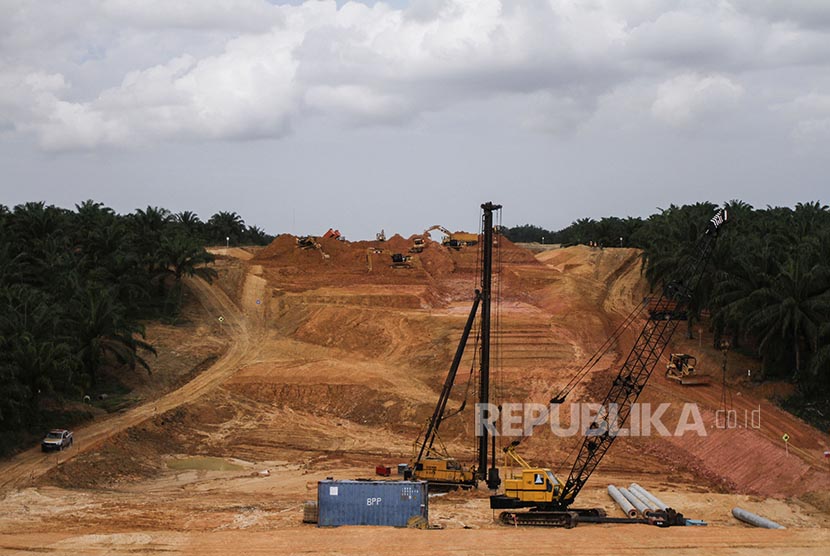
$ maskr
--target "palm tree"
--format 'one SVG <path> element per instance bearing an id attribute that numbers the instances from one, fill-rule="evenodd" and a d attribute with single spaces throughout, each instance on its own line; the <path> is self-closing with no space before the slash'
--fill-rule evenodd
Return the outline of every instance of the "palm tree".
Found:
<path id="1" fill-rule="evenodd" d="M 206 251 L 198 241 L 181 233 L 176 234 L 162 239 L 159 254 L 165 266 L 165 271 L 174 278 L 175 283 L 171 293 L 175 294 L 175 312 L 180 307 L 182 294 L 181 281 L 184 276 L 198 276 L 210 282 L 218 275 L 215 269 L 204 266 L 215 261 L 214 256 Z"/>
<path id="2" fill-rule="evenodd" d="M 151 272 L 157 263 L 156 251 L 163 235 L 169 224 L 173 222 L 173 217 L 167 209 L 149 206 L 144 210 L 138 209 L 131 216 L 132 231 L 135 237 L 135 242 Z"/>
<path id="3" fill-rule="evenodd" d="M 269 241 L 273 239 L 272 237 L 267 235 L 264 230 L 257 226 L 249 226 L 246 230 L 245 235 L 248 242 L 258 245 L 266 245 Z"/>
<path id="4" fill-rule="evenodd" d="M 814 351 L 818 349 L 819 327 L 830 314 L 830 303 L 828 267 L 815 259 L 815 253 L 809 245 L 799 246 L 790 258 L 778 267 L 769 284 L 752 292 L 746 302 L 749 308 L 744 321 L 747 332 L 759 338 L 759 351 L 764 355 L 791 353 L 794 358 L 795 369 L 792 378 L 797 379 L 802 368 L 802 355 L 805 348 Z"/>
<path id="5" fill-rule="evenodd" d="M 681 207 L 673 205 L 648 219 L 635 235 L 634 240 L 637 244 L 643 245 L 643 270 L 652 288 L 664 288 L 673 282 L 685 283 L 688 277 L 681 273 L 698 258 L 697 247 L 698 241 L 716 208 L 712 203 L 697 203 Z M 692 338 L 694 320 L 698 317 L 701 309 L 708 306 L 713 282 L 712 273 L 704 273 L 698 286 L 688 306 L 687 337 Z"/>
<path id="6" fill-rule="evenodd" d="M 0 306 L 4 307 L 0 315 L 0 361 L 3 367 L 3 381 L 7 382 L 2 398 L 10 395 L 14 400 L 7 400 L 7 412 L 11 406 L 17 407 L 17 413 L 24 408 L 28 411 L 34 411 L 40 395 L 60 391 L 68 391 L 76 384 L 78 363 L 68 343 L 64 341 L 66 332 L 59 306 L 56 306 L 55 299 L 28 285 L 18 284 L 0 290 Z"/>
<path id="7" fill-rule="evenodd" d="M 144 336 L 144 327 L 127 319 L 125 307 L 119 303 L 113 290 L 102 288 L 89 288 L 78 295 L 72 302 L 69 317 L 72 321 L 73 336 L 77 339 L 78 353 L 93 386 L 97 384 L 101 368 L 106 356 L 113 356 L 121 364 L 129 364 L 132 370 L 139 364 L 150 372 L 149 364 L 137 353 L 140 349 L 155 354 L 153 346 L 143 340 Z"/>
<path id="8" fill-rule="evenodd" d="M 830 213 L 827 205 L 822 205 L 818 202 L 810 202 L 806 203 L 798 203 L 795 208 L 792 214 L 792 219 L 794 226 L 794 232 L 797 238 L 801 239 L 807 237 L 816 235 L 820 230 L 825 229 L 830 221 Z"/>
<path id="9" fill-rule="evenodd" d="M 184 211 L 176 214 L 175 217 L 176 221 L 181 229 L 189 236 L 201 238 L 205 227 L 205 225 L 200 219 L 197 214 L 191 211 Z"/>
<path id="10" fill-rule="evenodd" d="M 211 240 L 217 242 L 224 243 L 227 237 L 229 242 L 239 243 L 240 238 L 244 236 L 245 228 L 244 220 L 236 213 L 220 211 L 212 216 L 208 221 L 208 225 L 211 231 Z"/>

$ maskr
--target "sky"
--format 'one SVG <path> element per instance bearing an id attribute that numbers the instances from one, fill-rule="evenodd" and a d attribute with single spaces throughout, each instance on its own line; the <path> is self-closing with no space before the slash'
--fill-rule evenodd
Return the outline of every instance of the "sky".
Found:
<path id="1" fill-rule="evenodd" d="M 41 201 L 69 208 L 91 198 L 124 214 L 149 205 L 196 212 L 205 220 L 218 211 L 233 211 L 268 232 L 319 235 L 332 226 L 353 240 L 373 238 L 379 230 L 408 236 L 436 224 L 455 230 L 478 230 L 481 202 L 503 204 L 499 222 L 507 227 L 527 223 L 558 230 L 579 218 L 646 216 L 673 204 L 740 199 L 758 208 L 830 200 L 830 2 L 823 0 L 403 0 L 388 1 L 144 0 L 0 0 L 0 205 Z"/>

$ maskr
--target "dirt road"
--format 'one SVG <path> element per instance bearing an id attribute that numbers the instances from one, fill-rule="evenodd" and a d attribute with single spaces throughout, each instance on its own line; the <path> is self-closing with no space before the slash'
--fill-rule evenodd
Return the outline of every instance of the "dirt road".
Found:
<path id="1" fill-rule="evenodd" d="M 156 415 L 197 399 L 223 382 L 255 354 L 252 348 L 252 332 L 244 315 L 220 288 L 210 285 L 200 278 L 192 278 L 185 281 L 211 315 L 215 315 L 217 327 L 231 339 L 229 350 L 210 367 L 184 386 L 162 397 L 75 431 L 73 448 L 51 454 L 43 454 L 38 447 L 26 451 L 5 462 L 0 463 L 0 493 L 29 484 L 55 466 L 74 458 L 80 454 L 92 450 L 119 433 Z"/>
<path id="2" fill-rule="evenodd" d="M 663 555 L 716 554 L 750 555 L 767 554 L 778 556 L 820 553 L 830 545 L 830 532 L 823 530 L 760 530 L 752 528 L 718 527 L 699 528 L 691 527 L 660 530 L 646 526 L 585 526 L 570 530 L 529 530 L 523 529 L 418 531 L 387 528 L 368 528 L 350 527 L 322 530 L 309 526 L 280 532 L 230 531 L 205 534 L 192 534 L 160 531 L 152 534 L 132 533 L 75 536 L 52 533 L 35 535 L 0 535 L 0 550 L 9 555 L 31 554 L 33 549 L 42 554 L 123 555 L 141 553 L 162 553 L 205 556 L 230 554 L 237 547 L 244 547 L 244 554 L 307 554 L 311 553 L 383 555 L 400 554 L 428 554 L 442 555 L 489 554 L 525 556 L 529 554 L 559 551 L 569 554 L 591 556 L 598 553 Z"/>

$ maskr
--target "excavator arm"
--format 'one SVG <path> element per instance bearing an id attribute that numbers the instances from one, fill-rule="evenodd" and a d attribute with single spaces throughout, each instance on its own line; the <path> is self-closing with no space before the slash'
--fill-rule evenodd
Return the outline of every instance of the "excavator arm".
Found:
<path id="1" fill-rule="evenodd" d="M 447 236 L 451 238 L 452 234 L 449 230 L 444 227 L 440 225 L 435 225 L 430 227 L 425 230 L 424 231 L 422 235 L 426 236 L 429 232 L 436 230 L 438 230 L 445 234 Z"/>

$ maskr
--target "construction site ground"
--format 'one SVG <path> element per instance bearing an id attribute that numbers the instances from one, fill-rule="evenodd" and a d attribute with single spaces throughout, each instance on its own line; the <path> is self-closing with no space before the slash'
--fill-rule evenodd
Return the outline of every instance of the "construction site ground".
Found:
<path id="1" fill-rule="evenodd" d="M 707 387 L 684 387 L 665 379 L 662 361 L 638 401 L 670 404 L 662 422 L 676 423 L 685 403 L 696 403 L 707 434 L 619 438 L 578 497 L 579 507 L 603 507 L 610 516 L 623 516 L 606 494 L 606 485 L 639 482 L 687 517 L 706 521 L 709 526 L 661 528 L 628 524 L 580 525 L 573 529 L 524 529 L 498 525 L 484 489 L 452 492 L 430 498 L 430 530 L 359 527 L 323 529 L 302 522 L 304 500 L 314 499 L 318 479 L 372 478 L 376 464 L 394 465 L 410 460 L 415 439 L 431 414 L 479 282 L 477 248 L 449 249 L 430 240 L 407 268 L 392 268 L 390 254 L 407 252 L 413 242 L 396 235 L 384 243 L 322 240 L 318 248 L 300 249 L 292 236 L 281 236 L 262 250 L 216 249 L 219 278 L 212 286 L 192 278 L 182 325 L 148 325 L 148 336 L 160 348 L 153 375 L 135 379 L 133 407 L 99 418 L 75 432 L 76 444 L 69 450 L 46 455 L 34 448 L 0 463 L 0 554 L 410 554 L 523 554 L 556 551 L 574 554 L 827 554 L 830 549 L 830 463 L 823 455 L 830 447 L 828 436 L 778 408 L 769 398 L 787 394 L 788 385 L 754 383 L 746 371 L 758 370 L 758 360 L 732 352 L 727 361 L 727 391 L 722 388 L 721 357 L 703 323 L 688 340 L 683 323 L 668 351 L 696 354 L 699 368 L 715 379 Z M 562 387 L 648 293 L 637 250 L 578 247 L 528 250 L 499 238 L 493 395 L 502 402 L 545 402 Z M 442 424 L 442 438 L 459 460 L 473 460 L 473 355 L 472 345 L 464 358 L 450 405 L 456 409 L 467 396 L 468 409 Z M 568 401 L 601 401 L 643 322 L 639 319 L 574 391 Z M 557 437 L 543 426 L 519 448 L 526 459 L 564 474 L 579 437 Z M 736 505 L 783 524 L 784 530 L 758 530 L 734 520 L 730 512 Z M 724 392 L 735 417 L 728 428 L 719 428 Z"/>

